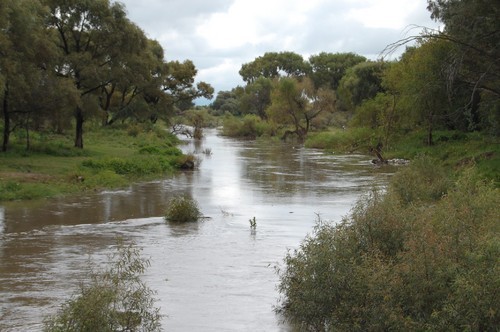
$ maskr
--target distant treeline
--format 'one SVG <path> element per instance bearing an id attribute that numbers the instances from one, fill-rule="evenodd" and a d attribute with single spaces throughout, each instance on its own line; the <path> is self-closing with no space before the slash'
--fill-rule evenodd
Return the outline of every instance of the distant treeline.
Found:
<path id="1" fill-rule="evenodd" d="M 229 113 L 235 115 L 253 114 L 264 120 L 275 124 L 274 129 L 287 128 L 284 134 L 294 134 L 302 141 L 310 129 L 321 129 L 331 126 L 353 126 L 377 129 L 381 142 L 387 142 L 393 133 L 415 130 L 426 130 L 426 144 L 433 145 L 433 132 L 438 129 L 464 131 L 483 131 L 496 135 L 500 133 L 500 60 L 500 51 L 498 47 L 500 40 L 500 7 L 496 1 L 428 1 L 428 9 L 433 19 L 444 23 L 444 29 L 440 31 L 426 30 L 418 36 L 409 37 L 389 45 L 383 53 L 387 57 L 400 47 L 407 47 L 398 61 L 371 61 L 362 56 L 352 53 L 322 53 L 310 56 L 308 60 L 293 52 L 269 52 L 242 66 L 239 73 L 247 85 L 220 92 L 211 106 L 217 114 Z M 411 41 L 416 46 L 407 46 Z"/>

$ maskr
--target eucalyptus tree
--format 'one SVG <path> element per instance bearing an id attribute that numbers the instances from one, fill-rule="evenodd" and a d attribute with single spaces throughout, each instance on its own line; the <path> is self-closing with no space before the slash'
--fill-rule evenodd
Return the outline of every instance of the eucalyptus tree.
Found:
<path id="1" fill-rule="evenodd" d="M 176 108 L 182 111 L 182 104 L 189 103 L 198 98 L 212 99 L 214 91 L 213 87 L 208 83 L 201 81 L 195 83 L 195 78 L 197 74 L 197 70 L 194 64 L 191 60 L 185 60 L 183 61 L 169 61 L 164 63 L 160 88 L 164 93 L 168 108 L 171 109 Z"/>
<path id="2" fill-rule="evenodd" d="M 163 52 L 158 49 L 156 54 L 157 58 L 156 65 L 151 73 L 151 79 L 149 83 L 145 88 L 143 92 L 143 100 L 147 104 L 149 111 L 149 120 L 156 122 L 159 118 L 169 122 L 169 118 L 176 113 L 181 113 L 186 109 L 185 105 L 192 105 L 193 100 L 202 97 L 209 99 L 213 97 L 214 88 L 211 85 L 203 81 L 195 82 L 195 78 L 197 74 L 197 70 L 194 64 L 191 60 L 177 61 L 165 61 L 163 58 Z"/>
<path id="3" fill-rule="evenodd" d="M 123 35 L 121 51 L 102 68 L 103 72 L 107 72 L 107 74 L 110 79 L 108 84 L 101 87 L 99 100 L 101 108 L 105 114 L 104 124 L 109 125 L 119 119 L 124 119 L 128 117 L 135 101 L 139 99 L 144 88 L 151 81 L 151 73 L 156 65 L 151 50 L 150 46 L 152 42 L 147 39 L 143 31 L 133 23 L 123 17 L 120 22 L 120 28 L 118 33 Z"/>
<path id="4" fill-rule="evenodd" d="M 267 118 L 266 109 L 271 103 L 271 92 L 273 83 L 272 79 L 261 76 L 253 82 L 246 85 L 244 89 L 244 92 L 240 98 L 241 109 L 243 113 L 250 113 L 257 114 L 260 118 L 265 119 Z"/>
<path id="5" fill-rule="evenodd" d="M 309 64 L 304 60 L 302 56 L 293 52 L 268 52 L 248 63 L 243 64 L 239 72 L 243 80 L 247 83 L 252 83 L 262 76 L 268 78 L 275 78 L 284 76 L 287 77 L 302 77 L 307 75 L 310 70 Z"/>
<path id="6" fill-rule="evenodd" d="M 240 108 L 240 99 L 244 98 L 241 97 L 243 88 L 239 87 L 240 88 L 234 88 L 230 91 L 219 91 L 214 101 L 210 106 L 216 111 L 218 115 L 222 115 L 227 112 L 233 115 L 241 115 L 242 106 Z"/>
<path id="7" fill-rule="evenodd" d="M 74 105 L 75 128 L 75 147 L 83 148 L 83 125 L 85 121 L 93 112 L 97 113 L 99 109 L 98 98 L 98 92 L 116 79 L 112 75 L 113 71 L 109 69 L 115 62 L 119 62 L 125 53 L 135 46 L 127 42 L 129 36 L 123 31 L 124 24 L 128 23 L 124 6 L 119 3 L 112 3 L 108 0 L 44 0 L 50 11 L 47 20 L 47 28 L 52 32 L 53 40 L 60 52 L 58 64 L 54 69 L 59 76 L 72 79 L 74 84 L 80 95 L 80 101 Z"/>
<path id="8" fill-rule="evenodd" d="M 43 88 L 46 74 L 45 69 L 51 56 L 50 48 L 46 40 L 45 30 L 43 28 L 44 9 L 38 0 L 5 0 L 0 3 L 0 95 L 3 123 L 3 137 L 2 150 L 6 151 L 9 144 L 11 132 L 19 126 L 23 126 L 27 129 L 29 116 L 35 110 L 29 106 L 33 106 L 33 92 Z"/>
<path id="9" fill-rule="evenodd" d="M 446 76 L 447 95 L 451 102 L 457 105 L 456 110 L 466 121 L 465 126 L 470 130 L 478 129 L 481 124 L 492 127 L 498 132 L 498 123 L 500 119 L 500 90 L 499 65 L 500 52 L 498 45 L 500 38 L 500 22 L 498 18 L 500 14 L 500 7 L 497 1 L 483 0 L 479 1 L 469 0 L 427 0 L 428 8 L 432 18 L 445 24 L 440 30 L 426 29 L 420 36 L 410 36 L 389 45 L 385 51 L 392 52 L 397 48 L 410 42 L 432 39 L 444 40 L 450 43 L 450 47 L 446 67 L 447 78 Z"/>
<path id="10" fill-rule="evenodd" d="M 348 69 L 360 63 L 367 61 L 366 57 L 352 53 L 332 53 L 322 52 L 318 54 L 310 56 L 309 61 L 311 68 L 310 76 L 317 88 L 326 87 L 336 91 L 341 80 Z"/>
<path id="11" fill-rule="evenodd" d="M 386 66 L 384 62 L 380 61 L 364 61 L 366 62 L 361 62 L 347 69 L 339 83 L 337 91 L 341 108 L 350 111 L 354 111 L 356 107 L 360 106 L 363 101 L 371 99 L 379 92 L 383 92 L 382 81 L 382 76 L 384 69 Z"/>

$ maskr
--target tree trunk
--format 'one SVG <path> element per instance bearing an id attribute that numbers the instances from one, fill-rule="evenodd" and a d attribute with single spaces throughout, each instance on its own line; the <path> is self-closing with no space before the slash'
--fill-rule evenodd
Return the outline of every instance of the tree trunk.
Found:
<path id="1" fill-rule="evenodd" d="M 473 131 L 480 130 L 480 126 L 479 107 L 481 99 L 481 95 L 477 89 L 476 88 L 473 92 L 470 104 L 470 117 L 469 121 L 468 128 L 469 131 Z"/>
<path id="2" fill-rule="evenodd" d="M 9 95 L 8 84 L 7 82 L 4 89 L 3 108 L 4 127 L 3 134 L 3 138 L 2 151 L 7 151 L 8 143 L 9 145 L 10 131 L 10 116 L 8 106 L 8 99 Z"/>
<path id="3" fill-rule="evenodd" d="M 83 122 L 84 124 L 83 110 L 78 106 L 77 106 L 75 114 L 76 124 L 76 130 L 75 145 L 73 145 L 77 148 L 83 149 Z"/>
<path id="4" fill-rule="evenodd" d="M 432 146 L 433 144 L 433 137 L 432 133 L 433 129 L 433 125 L 432 121 L 429 121 L 428 129 L 427 140 L 427 144 L 428 146 Z"/>
<path id="5" fill-rule="evenodd" d="M 29 123 L 29 112 L 28 115 L 26 117 L 25 129 L 26 133 L 26 150 L 30 150 L 30 140 Z"/>

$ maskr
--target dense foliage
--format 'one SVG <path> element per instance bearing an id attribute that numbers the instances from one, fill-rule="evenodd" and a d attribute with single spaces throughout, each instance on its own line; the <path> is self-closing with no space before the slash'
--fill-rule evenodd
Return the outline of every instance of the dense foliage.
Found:
<path id="1" fill-rule="evenodd" d="M 452 330 L 495 331 L 500 323 L 498 290 L 500 286 L 499 242 L 500 197 L 498 188 L 478 180 L 471 168 L 454 181 L 430 159 L 423 158 L 415 161 L 412 166 L 396 174 L 385 192 L 375 189 L 361 199 L 346 218 L 339 224 L 319 222 L 313 234 L 307 237 L 297 250 L 289 252 L 284 259 L 284 266 L 278 270 L 280 280 L 279 291 L 283 295 L 278 310 L 288 319 L 311 331 Z"/>
<path id="2" fill-rule="evenodd" d="M 2 116 L 1 127 L 3 134 L 2 151 L 8 150 L 11 134 L 22 130 L 26 132 L 26 148 L 30 148 L 29 131 L 49 131 L 61 133 L 73 125 L 75 129 L 74 147 L 83 148 L 83 136 L 84 122 L 98 121 L 107 126 L 117 122 L 155 122 L 160 119 L 168 121 L 176 113 L 192 106 L 193 99 L 200 97 L 211 97 L 213 89 L 209 84 L 202 82 L 195 84 L 194 79 L 197 71 L 192 61 L 165 61 L 163 49 L 157 41 L 148 39 L 142 30 L 127 18 L 125 8 L 121 3 L 108 0 L 65 1 L 59 0 L 5 0 L 0 3 L 0 107 Z"/>
<path id="3" fill-rule="evenodd" d="M 154 292 L 141 280 L 141 276 L 149 265 L 149 261 L 141 257 L 140 252 L 133 244 L 129 245 L 119 242 L 116 253 L 110 256 L 109 266 L 103 270 L 98 270 L 92 266 L 89 275 L 91 280 L 82 283 L 78 292 L 70 299 L 66 301 L 55 315 L 49 317 L 45 320 L 44 331 L 51 332 L 66 331 L 100 331 L 104 332 L 125 331 L 161 331 L 159 308 L 154 307 Z"/>

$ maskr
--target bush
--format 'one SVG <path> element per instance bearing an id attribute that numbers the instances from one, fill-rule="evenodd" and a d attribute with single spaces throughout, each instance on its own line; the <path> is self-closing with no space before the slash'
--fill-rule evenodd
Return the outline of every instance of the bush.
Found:
<path id="1" fill-rule="evenodd" d="M 199 220 L 201 214 L 198 205 L 196 201 L 190 198 L 183 196 L 176 196 L 169 201 L 165 214 L 164 218 L 168 221 L 177 222 L 193 222 Z"/>
<path id="2" fill-rule="evenodd" d="M 411 162 L 411 167 L 402 169 L 401 171 L 395 174 L 392 180 L 390 190 L 397 198 L 400 201 L 405 204 L 437 201 L 446 194 L 451 185 L 451 181 L 447 176 L 443 167 L 439 165 L 438 161 L 432 159 L 425 156 L 420 156 Z"/>
<path id="3" fill-rule="evenodd" d="M 350 214 L 339 224 L 319 222 L 313 233 L 302 242 L 299 248 L 285 256 L 284 267 L 278 270 L 280 281 L 278 289 L 282 296 L 277 310 L 304 330 L 323 331 L 444 330 L 493 331 L 500 325 L 500 302 L 496 293 L 500 286 L 500 227 L 499 221 L 500 191 L 491 184 L 482 182 L 473 170 L 467 170 L 452 184 L 444 173 L 427 160 L 421 160 L 394 177 L 385 193 L 375 190 L 361 198 Z"/>
<path id="4" fill-rule="evenodd" d="M 159 309 L 154 307 L 154 297 L 155 292 L 150 289 L 141 281 L 140 277 L 149 265 L 149 261 L 140 257 L 140 250 L 131 245 L 126 246 L 120 242 L 116 253 L 109 257 L 109 267 L 102 271 L 97 271 L 90 265 L 90 281 L 81 285 L 79 291 L 70 299 L 64 303 L 56 315 L 46 318 L 44 322 L 44 331 L 51 332 L 74 331 L 99 331 L 103 332 L 120 331 L 161 331 Z"/>
<path id="5" fill-rule="evenodd" d="M 263 120 L 259 117 L 255 115 L 247 114 L 242 119 L 231 116 L 224 118 L 222 134 L 226 136 L 233 137 L 237 137 L 253 139 L 264 135 L 273 136 L 275 135 L 276 130 L 273 125 Z"/>

